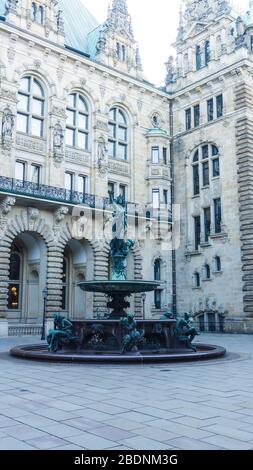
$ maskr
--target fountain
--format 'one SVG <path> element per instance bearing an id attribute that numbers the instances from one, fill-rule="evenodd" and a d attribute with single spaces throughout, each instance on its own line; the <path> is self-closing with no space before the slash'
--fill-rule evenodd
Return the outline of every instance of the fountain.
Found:
<path id="1" fill-rule="evenodd" d="M 199 344 L 193 346 L 192 341 L 198 333 L 186 319 L 177 321 L 169 315 L 159 320 L 136 320 L 134 314 L 126 311 L 131 307 L 127 298 L 133 294 L 153 291 L 159 287 L 160 283 L 155 281 L 127 280 L 127 257 L 135 242 L 127 237 L 127 214 L 125 200 L 121 195 L 115 200 L 111 192 L 110 199 L 113 209 L 112 239 L 110 245 L 111 280 L 88 281 L 79 283 L 80 288 L 86 292 L 103 293 L 107 295 L 108 299 L 107 308 L 111 312 L 108 318 L 79 321 L 71 321 L 58 314 L 54 315 L 54 329 L 49 332 L 48 339 L 48 347 L 44 345 L 20 346 L 11 350 L 11 354 L 18 357 L 51 361 L 125 363 L 166 362 L 184 360 L 198 360 L 223 356 L 226 351 L 221 347 Z"/>

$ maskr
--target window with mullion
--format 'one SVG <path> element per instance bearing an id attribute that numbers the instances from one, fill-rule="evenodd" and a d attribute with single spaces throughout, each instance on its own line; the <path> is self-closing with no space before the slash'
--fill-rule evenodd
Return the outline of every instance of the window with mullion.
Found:
<path id="1" fill-rule="evenodd" d="M 21 80 L 20 90 L 18 94 L 17 126 L 17 130 L 22 133 L 29 134 L 36 137 L 43 137 L 44 131 L 45 102 L 44 92 L 39 82 L 33 77 L 23 77 Z"/>
<path id="2" fill-rule="evenodd" d="M 128 150 L 128 131 L 127 122 L 124 113 L 120 109 L 115 107 L 110 110 L 109 115 L 109 123 L 108 121 L 109 129 L 109 156 L 112 158 L 118 158 L 122 160 L 127 160 L 128 154 L 127 156 Z"/>
<path id="3" fill-rule="evenodd" d="M 68 96 L 67 105 L 67 115 L 66 138 L 66 143 L 68 146 L 75 147 L 79 148 L 83 150 L 88 150 L 89 140 L 89 116 L 88 107 L 85 100 L 81 94 L 77 93 L 73 93 Z"/>

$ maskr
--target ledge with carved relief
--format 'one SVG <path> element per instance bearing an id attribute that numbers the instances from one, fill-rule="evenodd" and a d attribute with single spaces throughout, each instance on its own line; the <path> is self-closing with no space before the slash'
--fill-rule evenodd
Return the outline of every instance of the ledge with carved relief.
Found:
<path id="1" fill-rule="evenodd" d="M 46 140 L 41 138 L 38 138 L 17 133 L 16 138 L 16 145 L 17 149 L 20 149 L 27 152 L 31 152 L 33 153 L 45 155 L 47 150 L 46 145 Z"/>

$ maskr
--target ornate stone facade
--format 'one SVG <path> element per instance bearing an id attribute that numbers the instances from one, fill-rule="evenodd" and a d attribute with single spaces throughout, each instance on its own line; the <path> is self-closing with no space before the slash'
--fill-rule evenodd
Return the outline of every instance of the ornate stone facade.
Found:
<path id="1" fill-rule="evenodd" d="M 110 214 L 108 203 L 108 191 L 113 183 L 116 193 L 124 191 L 127 199 L 135 204 L 129 214 L 131 221 L 135 220 L 135 207 L 142 207 L 141 223 L 146 223 L 145 210 L 152 201 L 153 180 L 145 180 L 152 151 L 147 134 L 152 125 L 150 116 L 160 116 L 154 127 L 159 126 L 159 133 L 153 137 L 153 145 L 158 146 L 162 155 L 164 145 L 169 153 L 165 173 L 159 173 L 160 198 L 163 203 L 163 190 L 170 191 L 169 137 L 167 131 L 168 108 L 170 99 L 165 92 L 155 88 L 141 78 L 141 63 L 126 2 L 114 0 L 106 21 L 101 27 L 100 41 L 97 45 L 96 60 L 86 54 L 80 54 L 71 47 L 63 49 L 65 43 L 63 21 L 68 2 L 61 1 L 62 12 L 58 11 L 57 2 L 19 0 L 18 2 L 9 2 L 5 21 L 0 20 L 1 56 L 0 118 L 0 322 L 0 336 L 8 323 L 13 332 L 17 325 L 39 326 L 42 322 L 45 290 L 46 294 L 45 305 L 47 324 L 51 324 L 53 313 L 61 311 L 75 319 L 90 318 L 100 314 L 107 314 L 105 296 L 84 294 L 77 284 L 85 279 L 109 279 L 109 239 L 102 237 L 101 230 Z M 137 242 L 129 257 L 129 279 L 154 279 L 154 253 L 159 250 L 160 240 Z M 162 290 L 161 308 L 155 309 L 154 293 L 147 296 L 145 308 L 146 315 L 160 316 L 165 304 L 173 308 L 170 287 Z M 140 318 L 143 312 L 143 302 L 138 294 L 131 302 L 131 307 Z M 167 261 L 167 269 L 163 274 L 168 286 L 172 286 L 170 265 Z M 121 139 L 114 138 L 112 124 L 121 132 Z M 169 260 L 170 254 L 163 252 L 162 256 Z M 112 156 L 113 145 L 116 152 Z M 115 122 L 113 115 L 116 108 Z"/>

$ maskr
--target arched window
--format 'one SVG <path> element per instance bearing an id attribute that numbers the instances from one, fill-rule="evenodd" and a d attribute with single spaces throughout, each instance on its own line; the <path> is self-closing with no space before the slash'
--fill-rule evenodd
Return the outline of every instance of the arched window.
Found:
<path id="1" fill-rule="evenodd" d="M 195 272 L 194 277 L 194 283 L 196 288 L 199 288 L 200 286 L 200 274 L 197 272 Z"/>
<path id="2" fill-rule="evenodd" d="M 206 264 L 204 270 L 205 268 L 205 278 L 209 280 L 211 277 L 211 272 L 209 264 Z"/>
<path id="3" fill-rule="evenodd" d="M 218 256 L 216 256 L 215 259 L 215 269 L 217 272 L 221 272 L 222 268 L 221 263 L 221 258 Z"/>
<path id="4" fill-rule="evenodd" d="M 17 130 L 22 133 L 29 134 L 36 137 L 43 137 L 44 133 L 45 100 L 45 97 L 43 89 L 41 85 L 37 79 L 31 76 L 26 76 L 21 79 L 20 85 L 20 89 L 18 93 L 18 101 L 17 124 Z"/>
<path id="5" fill-rule="evenodd" d="M 208 39 L 205 43 L 205 64 L 206 66 L 209 64 L 211 57 L 210 42 Z"/>
<path id="6" fill-rule="evenodd" d="M 116 158 L 123 160 L 127 160 L 128 156 L 128 129 L 126 116 L 122 110 L 116 107 L 115 107 L 110 110 L 109 115 L 109 157 Z"/>
<path id="7" fill-rule="evenodd" d="M 35 2 L 32 2 L 31 11 L 31 17 L 32 21 L 36 21 L 37 11 L 37 7 Z"/>
<path id="8" fill-rule="evenodd" d="M 44 10 L 43 6 L 40 6 L 38 10 L 38 23 L 42 25 L 44 24 Z"/>
<path id="9" fill-rule="evenodd" d="M 10 265 L 9 281 L 8 296 L 8 309 L 13 310 L 17 310 L 21 308 L 21 288 L 22 284 L 21 279 L 21 254 L 19 249 L 14 243 L 11 248 Z"/>
<path id="10" fill-rule="evenodd" d="M 89 142 L 89 113 L 88 106 L 85 99 L 81 94 L 77 93 L 73 93 L 68 96 L 67 113 L 66 140 L 66 145 L 79 148 L 83 150 L 88 150 Z"/>
<path id="11" fill-rule="evenodd" d="M 160 259 L 156 259 L 154 265 L 154 280 L 156 281 L 160 281 L 161 279 L 161 261 Z"/>
<path id="12" fill-rule="evenodd" d="M 202 187 L 208 187 L 210 184 L 210 178 L 216 178 L 220 176 L 220 167 L 219 150 L 215 145 L 211 144 L 206 144 L 199 147 L 194 153 L 192 162 L 193 174 L 193 195 L 199 195 L 200 189 L 200 174 L 202 177 Z"/>

